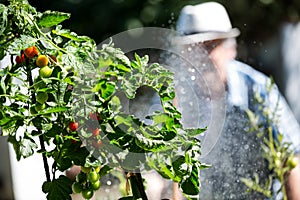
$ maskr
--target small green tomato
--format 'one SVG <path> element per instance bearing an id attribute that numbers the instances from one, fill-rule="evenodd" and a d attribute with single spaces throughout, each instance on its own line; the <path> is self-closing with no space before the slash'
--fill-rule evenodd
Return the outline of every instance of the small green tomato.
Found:
<path id="1" fill-rule="evenodd" d="M 75 193 L 81 193 L 82 189 L 82 185 L 78 182 L 74 182 L 72 185 L 72 191 Z"/>
<path id="2" fill-rule="evenodd" d="M 54 70 L 49 67 L 49 66 L 46 66 L 42 67 L 39 71 L 39 75 L 43 78 L 49 78 L 51 75 L 53 71 Z"/>

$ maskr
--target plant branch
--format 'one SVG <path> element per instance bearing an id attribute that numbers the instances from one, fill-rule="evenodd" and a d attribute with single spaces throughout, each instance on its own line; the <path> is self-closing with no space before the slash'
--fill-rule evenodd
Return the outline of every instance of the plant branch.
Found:
<path id="1" fill-rule="evenodd" d="M 44 139 L 42 135 L 42 131 L 39 129 L 38 129 L 40 145 L 41 147 L 43 161 L 44 167 L 46 178 L 46 179 L 49 183 L 51 181 L 50 176 L 49 166 L 47 158 L 44 152 L 46 151 L 44 141 Z M 29 87 L 31 87 L 33 84 L 33 80 L 31 70 L 29 65 L 29 61 L 30 60 L 26 59 L 26 64 L 27 78 L 29 83 Z M 32 103 L 36 103 L 35 93 L 33 91 L 31 95 L 32 99 Z"/>
<path id="2" fill-rule="evenodd" d="M 130 173 L 129 175 L 130 183 L 132 191 L 133 197 L 139 199 L 137 198 L 142 198 L 142 200 L 148 200 L 147 196 L 145 192 L 145 188 L 144 187 L 142 178 L 141 173 L 137 172 L 138 173 Z M 128 173 L 128 171 L 126 174 L 127 177 Z"/>
<path id="3" fill-rule="evenodd" d="M 44 140 L 42 135 L 39 135 L 39 139 L 41 147 L 41 149 L 43 153 L 42 154 L 43 161 L 45 172 L 47 182 L 50 182 L 51 181 L 50 176 L 48 161 L 46 156 L 44 152 L 45 151 L 46 151 L 44 143 Z M 41 130 L 38 130 L 39 133 L 41 133 Z"/>

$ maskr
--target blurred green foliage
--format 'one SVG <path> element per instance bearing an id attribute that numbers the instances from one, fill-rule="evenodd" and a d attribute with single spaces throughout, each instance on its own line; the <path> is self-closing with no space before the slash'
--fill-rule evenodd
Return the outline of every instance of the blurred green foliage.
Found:
<path id="1" fill-rule="evenodd" d="M 176 21 L 181 8 L 185 5 L 189 4 L 193 5 L 203 2 L 209 2 L 209 0 L 53 0 L 29 0 L 30 3 L 41 11 L 48 10 L 56 10 L 71 13 L 71 19 L 63 23 L 65 27 L 75 31 L 80 34 L 90 36 L 98 43 L 103 41 L 113 35 L 129 29 L 144 26 L 149 26 L 175 28 Z M 280 72 L 273 72 L 280 67 L 274 66 L 279 62 L 264 63 L 260 57 L 268 57 L 269 61 L 278 59 L 278 55 L 274 55 L 274 51 L 274 47 L 267 46 L 271 39 L 273 43 L 278 42 L 278 36 L 282 22 L 297 22 L 300 18 L 300 0 L 216 0 L 224 5 L 227 9 L 233 25 L 241 30 L 241 34 L 238 38 L 239 46 L 239 59 L 263 71 L 268 75 L 273 75 L 272 73 L 283 74 Z M 275 80 L 280 79 L 275 76 Z M 8 0 L 0 0 L 3 2 Z"/>
<path id="2" fill-rule="evenodd" d="M 40 10 L 58 10 L 71 13 L 71 20 L 65 23 L 69 28 L 74 29 L 78 32 L 93 37 L 98 43 L 112 35 L 131 28 L 143 26 L 174 27 L 177 18 L 180 10 L 184 5 L 205 2 L 205 0 L 114 0 L 59 0 L 55 1 L 51 0 L 45 0 L 41 1 L 33 0 L 29 2 Z M 300 0 L 216 0 L 226 6 L 232 21 L 233 26 L 240 28 L 242 32 L 241 38 L 246 42 L 255 39 L 263 39 L 268 37 L 272 34 L 277 31 L 278 27 L 282 21 L 298 21 L 300 14 Z"/>

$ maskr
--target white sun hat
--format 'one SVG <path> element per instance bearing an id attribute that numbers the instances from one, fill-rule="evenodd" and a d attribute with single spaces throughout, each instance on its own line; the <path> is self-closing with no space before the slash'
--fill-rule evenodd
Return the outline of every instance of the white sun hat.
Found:
<path id="1" fill-rule="evenodd" d="M 232 27 L 228 14 L 225 8 L 221 4 L 214 2 L 209 2 L 196 5 L 190 5 L 183 7 L 177 21 L 177 30 L 181 36 L 175 37 L 173 41 L 177 44 L 188 44 L 201 42 L 213 40 L 218 39 L 223 39 L 228 38 L 237 37 L 240 33 L 239 29 Z"/>

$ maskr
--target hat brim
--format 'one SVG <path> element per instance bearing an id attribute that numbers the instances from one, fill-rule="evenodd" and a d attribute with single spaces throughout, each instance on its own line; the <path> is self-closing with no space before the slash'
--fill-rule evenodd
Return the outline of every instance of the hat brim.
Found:
<path id="1" fill-rule="evenodd" d="M 239 29 L 235 28 L 234 28 L 227 32 L 208 32 L 198 33 L 190 35 L 176 36 L 172 39 L 172 44 L 177 45 L 184 45 L 191 44 L 208 41 L 219 39 L 223 39 L 236 37 L 239 36 L 240 32 Z"/>

